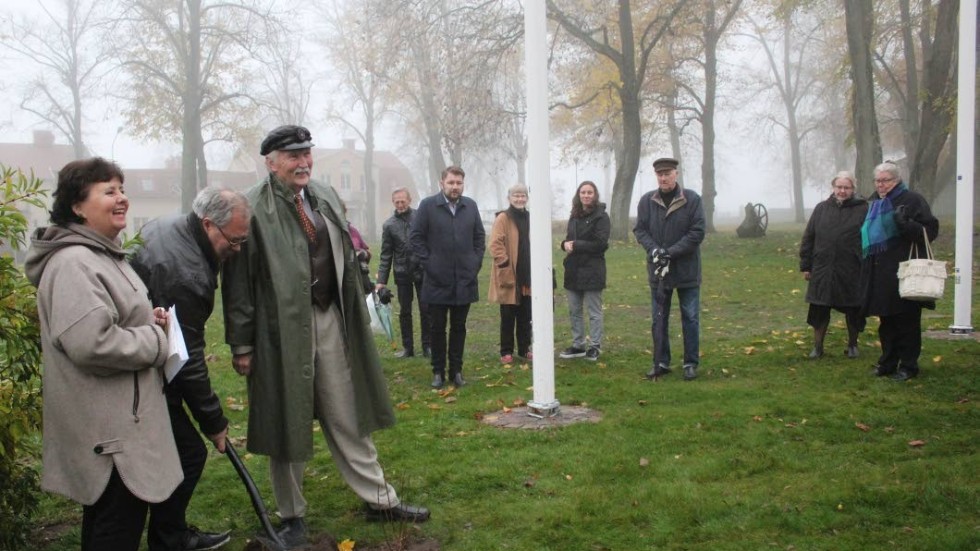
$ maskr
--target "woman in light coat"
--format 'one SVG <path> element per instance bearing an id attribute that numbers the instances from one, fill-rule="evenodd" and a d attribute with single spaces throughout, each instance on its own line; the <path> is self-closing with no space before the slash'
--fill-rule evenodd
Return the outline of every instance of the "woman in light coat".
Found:
<path id="1" fill-rule="evenodd" d="M 123 191 L 123 175 L 118 166 L 99 157 L 71 162 L 59 171 L 51 216 L 52 226 L 38 230 L 32 242 L 26 265 L 27 276 L 36 287 L 43 358 L 43 488 L 83 504 L 81 550 L 138 550 L 149 505 L 167 499 L 183 478 L 163 391 L 163 367 L 168 351 L 166 310 L 152 307 L 146 287 L 126 261 L 118 236 L 125 225 L 129 202 Z"/>
<path id="2" fill-rule="evenodd" d="M 526 208 L 528 197 L 527 187 L 518 183 L 508 190 L 509 208 L 497 213 L 490 235 L 489 248 L 493 264 L 491 273 L 488 300 L 500 305 L 500 360 L 504 365 L 514 361 L 514 345 L 516 328 L 517 357 L 531 360 L 531 292 L 529 222 L 529 214 Z"/>

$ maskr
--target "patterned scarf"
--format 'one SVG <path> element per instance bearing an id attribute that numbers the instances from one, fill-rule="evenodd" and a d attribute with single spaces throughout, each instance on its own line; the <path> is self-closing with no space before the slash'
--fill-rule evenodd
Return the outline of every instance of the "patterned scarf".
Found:
<path id="1" fill-rule="evenodd" d="M 883 198 L 872 202 L 861 229 L 862 249 L 863 257 L 879 254 L 887 249 L 892 241 L 900 236 L 894 218 L 894 208 L 891 201 L 909 190 L 905 182 L 901 182 Z"/>

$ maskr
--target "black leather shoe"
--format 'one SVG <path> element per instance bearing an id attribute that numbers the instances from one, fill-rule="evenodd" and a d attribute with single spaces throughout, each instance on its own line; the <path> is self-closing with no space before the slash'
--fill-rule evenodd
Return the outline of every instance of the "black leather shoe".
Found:
<path id="1" fill-rule="evenodd" d="M 655 380 L 662 376 L 666 375 L 671 373 L 671 369 L 667 366 L 662 364 L 656 364 L 647 372 L 646 377 L 649 380 Z"/>
<path id="2" fill-rule="evenodd" d="M 437 389 L 441 389 L 445 384 L 445 376 L 441 373 L 435 373 L 432 380 L 431 387 Z"/>
<path id="3" fill-rule="evenodd" d="M 458 388 L 463 386 L 466 384 L 461 372 L 457 372 L 451 376 L 451 384 Z"/>
<path id="4" fill-rule="evenodd" d="M 896 373 L 896 368 L 887 368 L 878 364 L 873 365 L 874 369 L 872 375 L 876 377 L 881 377 L 890 376 Z"/>
<path id="5" fill-rule="evenodd" d="M 858 345 L 849 345 L 845 351 L 846 357 L 852 359 L 859 357 Z"/>
<path id="6" fill-rule="evenodd" d="M 425 507 L 409 505 L 401 502 L 398 506 L 385 509 L 376 509 L 365 503 L 366 513 L 366 520 L 373 522 L 379 522 L 392 521 L 416 523 L 426 522 L 430 516 L 430 511 Z"/>
<path id="7" fill-rule="evenodd" d="M 815 347 L 811 351 L 808 357 L 811 359 L 817 359 L 821 358 L 824 354 L 822 349 L 819 349 Z"/>
<path id="8" fill-rule="evenodd" d="M 899 369 L 897 372 L 891 375 L 891 379 L 895 381 L 901 382 L 906 381 L 915 377 L 918 375 L 918 370 Z"/>
<path id="9" fill-rule="evenodd" d="M 414 357 L 414 352 L 411 350 L 406 349 L 396 353 L 394 356 L 396 358 L 409 358 Z"/>
<path id="10" fill-rule="evenodd" d="M 685 381 L 689 381 L 693 380 L 697 378 L 697 366 L 693 364 L 688 364 L 683 366 L 684 373 L 683 378 Z"/>
<path id="11" fill-rule="evenodd" d="M 230 531 L 226 531 L 217 533 L 204 532 L 190 525 L 184 535 L 180 550 L 183 551 L 205 551 L 217 549 L 224 545 L 230 541 Z"/>
<path id="12" fill-rule="evenodd" d="M 431 348 L 428 346 L 424 346 L 423 349 L 423 357 L 428 358 L 432 357 L 431 356 Z"/>
<path id="13" fill-rule="evenodd" d="M 275 532 L 280 540 L 288 549 L 292 549 L 302 547 L 308 545 L 307 532 L 305 522 L 301 516 L 288 519 L 283 519 L 280 529 Z"/>

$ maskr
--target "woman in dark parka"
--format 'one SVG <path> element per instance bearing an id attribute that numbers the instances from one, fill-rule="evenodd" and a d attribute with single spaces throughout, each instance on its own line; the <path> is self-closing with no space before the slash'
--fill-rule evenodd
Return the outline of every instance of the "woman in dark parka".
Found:
<path id="1" fill-rule="evenodd" d="M 860 291 L 861 259 L 861 237 L 860 230 L 868 208 L 866 201 L 855 195 L 855 180 L 850 172 L 844 171 L 837 174 L 831 181 L 833 191 L 830 197 L 816 206 L 805 229 L 800 246 L 800 269 L 808 283 L 806 300 L 810 305 L 806 322 L 814 328 L 814 347 L 810 354 L 811 359 L 821 358 L 824 353 L 824 339 L 828 331 L 831 309 L 835 309 L 845 314 L 848 332 L 848 343 L 844 353 L 850 358 L 856 358 L 858 354 L 858 336 L 865 326 L 865 318 L 861 313 L 862 298 Z"/>
<path id="2" fill-rule="evenodd" d="M 866 315 L 876 315 L 881 319 L 878 332 L 882 351 L 874 372 L 875 376 L 889 376 L 896 381 L 904 381 L 919 375 L 918 359 L 921 352 L 921 311 L 923 307 L 935 309 L 935 302 L 921 302 L 902 299 L 899 294 L 897 272 L 899 263 L 908 259 L 913 245 L 917 245 L 920 255 L 925 256 L 924 234 L 931 242 L 938 236 L 939 222 L 932 214 L 929 205 L 923 196 L 909 189 L 902 179 L 896 164 L 885 162 L 875 168 L 875 185 L 877 197 L 873 198 L 861 230 L 863 253 L 865 257 L 863 268 L 864 296 L 864 307 Z"/>

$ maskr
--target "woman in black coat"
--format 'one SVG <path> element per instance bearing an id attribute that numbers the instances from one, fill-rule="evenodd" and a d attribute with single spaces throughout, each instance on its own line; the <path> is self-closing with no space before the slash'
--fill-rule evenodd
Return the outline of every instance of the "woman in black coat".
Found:
<path id="1" fill-rule="evenodd" d="M 606 267 L 604 254 L 607 249 L 610 230 L 610 221 L 604 204 L 600 202 L 597 186 L 592 181 L 584 181 L 579 186 L 573 199 L 573 205 L 565 239 L 560 246 L 566 254 L 564 261 L 564 287 L 567 293 L 573 340 L 572 345 L 560 353 L 560 358 L 584 358 L 594 361 L 599 357 L 603 332 L 602 292 L 606 285 Z M 586 342 L 583 309 L 588 309 L 590 340 Z"/>
<path id="2" fill-rule="evenodd" d="M 830 197 L 816 206 L 805 229 L 800 246 L 800 269 L 808 283 L 806 300 L 810 305 L 806 322 L 814 329 L 814 346 L 808 357 L 816 360 L 824 355 L 824 340 L 829 327 L 831 308 L 844 313 L 848 330 L 847 357 L 855 359 L 858 355 L 858 336 L 865 326 L 865 318 L 861 313 L 862 298 L 860 291 L 861 259 L 861 239 L 860 230 L 868 209 L 867 202 L 855 195 L 855 180 L 851 173 L 844 171 L 837 174 L 832 180 L 833 191 Z"/>
<path id="3" fill-rule="evenodd" d="M 921 310 L 923 306 L 934 310 L 935 304 L 902 299 L 899 294 L 897 272 L 899 263 L 908 259 L 914 244 L 924 256 L 925 234 L 930 242 L 938 236 L 939 222 L 933 215 L 924 197 L 908 188 L 902 180 L 897 166 L 887 162 L 875 167 L 875 185 L 877 196 L 872 202 L 861 230 L 864 257 L 863 279 L 865 285 L 864 306 L 866 315 L 876 315 L 880 318 L 879 335 L 882 351 L 874 372 L 875 376 L 888 376 L 901 382 L 917 376 L 919 370 L 918 361 L 921 351 Z"/>

